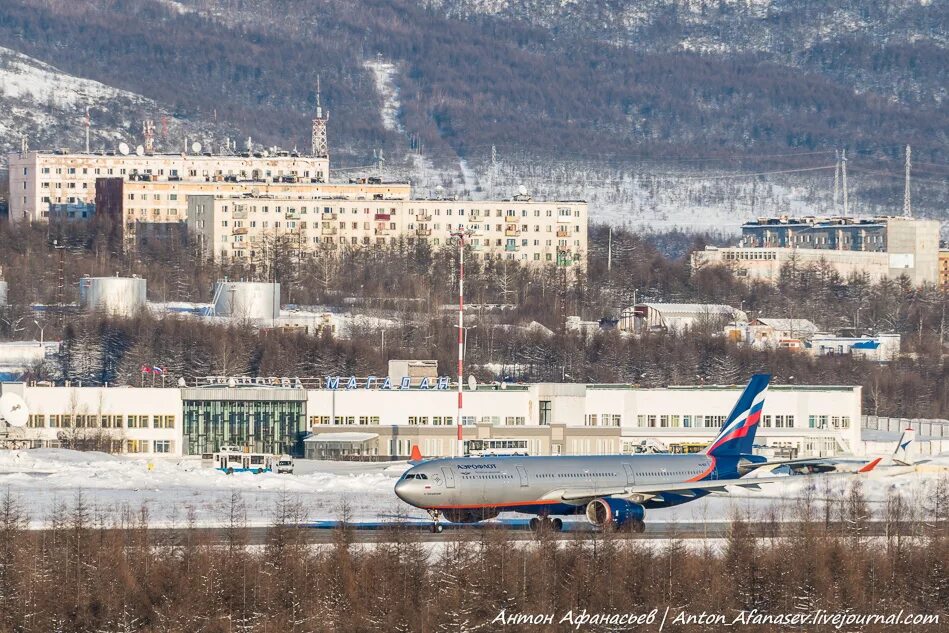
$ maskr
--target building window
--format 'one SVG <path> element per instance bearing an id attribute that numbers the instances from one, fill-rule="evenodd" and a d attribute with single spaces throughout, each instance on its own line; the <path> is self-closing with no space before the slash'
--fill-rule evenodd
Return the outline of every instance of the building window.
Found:
<path id="1" fill-rule="evenodd" d="M 148 453 L 148 446 L 149 442 L 146 440 L 127 440 L 127 453 Z"/>
<path id="2" fill-rule="evenodd" d="M 597 414 L 587 414 L 585 417 L 585 426 L 593 426 L 593 427 L 597 426 Z"/>
<path id="3" fill-rule="evenodd" d="M 30 428 L 45 428 L 45 414 L 33 414 L 29 416 L 27 426 Z"/>
<path id="4" fill-rule="evenodd" d="M 154 453 L 171 453 L 171 441 L 167 440 L 159 440 L 154 442 Z"/>
<path id="5" fill-rule="evenodd" d="M 549 425 L 552 423 L 552 402 L 548 400 L 541 400 L 539 403 L 539 425 Z"/>
<path id="6" fill-rule="evenodd" d="M 175 428 L 175 416 L 153 416 L 154 428 L 160 428 L 171 429 Z"/>

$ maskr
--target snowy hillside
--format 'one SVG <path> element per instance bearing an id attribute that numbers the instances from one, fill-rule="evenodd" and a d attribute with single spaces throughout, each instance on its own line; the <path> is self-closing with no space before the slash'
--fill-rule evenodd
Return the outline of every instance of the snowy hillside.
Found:
<path id="1" fill-rule="evenodd" d="M 179 138 L 187 134 L 198 137 L 207 131 L 208 126 L 195 124 L 172 116 L 167 107 L 135 93 L 115 88 L 96 81 L 71 75 L 41 61 L 7 48 L 0 47 L 0 151 L 4 152 L 19 149 L 22 137 L 26 137 L 30 148 L 52 148 L 67 145 L 73 149 L 82 148 L 85 142 L 86 107 L 90 112 L 91 134 L 91 150 L 112 149 L 122 140 L 140 142 L 142 119 L 153 119 L 160 128 L 159 122 L 164 116 L 169 138 Z"/>

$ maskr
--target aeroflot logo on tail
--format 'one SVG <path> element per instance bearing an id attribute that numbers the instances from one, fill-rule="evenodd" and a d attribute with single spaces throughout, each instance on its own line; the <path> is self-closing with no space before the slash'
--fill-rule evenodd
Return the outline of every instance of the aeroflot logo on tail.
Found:
<path id="1" fill-rule="evenodd" d="M 489 469 L 496 469 L 497 466 L 494 464 L 475 464 L 471 465 L 457 465 L 458 470 L 466 470 Z"/>

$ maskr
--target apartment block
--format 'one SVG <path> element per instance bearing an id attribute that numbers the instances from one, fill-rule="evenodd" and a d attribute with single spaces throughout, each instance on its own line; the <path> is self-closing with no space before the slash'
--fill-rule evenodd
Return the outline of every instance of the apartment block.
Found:
<path id="1" fill-rule="evenodd" d="M 226 181 L 264 183 L 324 182 L 328 180 L 329 158 L 305 156 L 290 152 L 227 154 L 124 154 L 113 152 L 93 153 L 58 151 L 11 152 L 8 156 L 10 193 L 9 216 L 12 223 L 47 220 L 50 204 L 72 204 L 94 202 L 96 195 L 96 180 L 100 178 L 117 177 L 129 180 L 222 183 Z"/>
<path id="2" fill-rule="evenodd" d="M 216 262 L 253 261 L 264 250 L 278 243 L 303 253 L 395 245 L 403 241 L 408 247 L 422 241 L 436 248 L 448 244 L 452 233 L 462 230 L 470 232 L 468 240 L 478 259 L 515 260 L 530 264 L 553 264 L 585 266 L 587 246 L 587 203 L 580 201 L 535 201 L 525 196 L 499 201 L 476 201 L 399 199 L 377 200 L 303 199 L 281 195 L 190 195 L 188 199 L 187 221 L 192 238 L 198 240 L 205 255 Z"/>
<path id="3" fill-rule="evenodd" d="M 331 183 L 323 182 L 282 182 L 210 181 L 131 179 L 120 177 L 97 178 L 95 200 L 97 213 L 112 220 L 111 224 L 119 233 L 119 238 L 127 249 L 148 236 L 156 236 L 186 227 L 189 197 L 197 195 L 272 197 L 295 201 L 321 199 L 355 201 L 371 201 L 410 198 L 411 186 L 407 183 L 386 183 L 379 181 L 367 181 Z"/>

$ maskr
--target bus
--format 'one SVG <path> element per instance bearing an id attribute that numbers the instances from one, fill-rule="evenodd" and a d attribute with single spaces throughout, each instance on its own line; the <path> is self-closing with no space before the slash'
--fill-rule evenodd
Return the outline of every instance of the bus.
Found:
<path id="1" fill-rule="evenodd" d="M 509 456 L 520 455 L 525 456 L 529 455 L 528 446 L 528 440 L 522 439 L 487 438 L 485 439 L 473 439 L 465 441 L 465 454 L 472 457 L 481 456 Z"/>
<path id="2" fill-rule="evenodd" d="M 270 454 L 251 452 L 239 446 L 222 446 L 218 452 L 213 453 L 211 457 L 214 468 L 229 474 L 240 472 L 250 472 L 257 474 L 274 471 L 277 464 L 278 457 Z"/>

